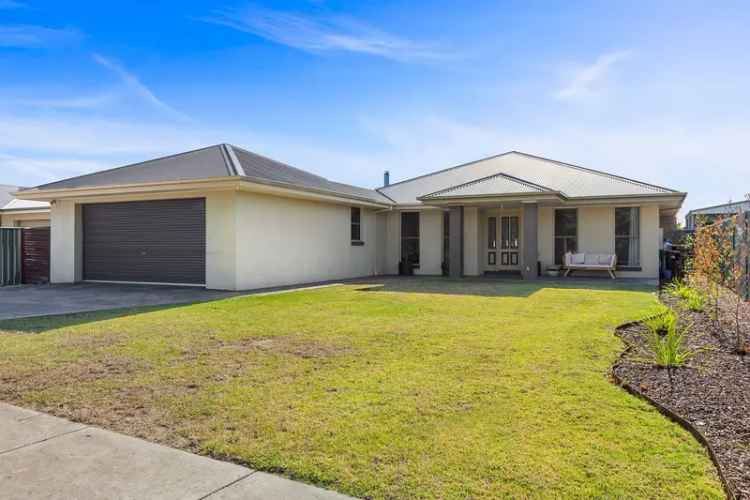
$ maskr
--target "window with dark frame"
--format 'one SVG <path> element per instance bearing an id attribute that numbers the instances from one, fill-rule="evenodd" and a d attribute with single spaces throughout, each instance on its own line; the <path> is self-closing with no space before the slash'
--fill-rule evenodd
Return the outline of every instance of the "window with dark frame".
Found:
<path id="1" fill-rule="evenodd" d="M 419 217 L 419 212 L 402 212 L 401 217 L 401 259 L 415 267 L 418 267 L 420 263 L 420 249 L 419 226 L 420 222 Z"/>
<path id="2" fill-rule="evenodd" d="M 564 255 L 568 252 L 574 253 L 577 252 L 577 209 L 556 209 L 554 226 L 555 236 L 554 254 L 555 260 L 555 264 L 560 265 L 564 264 Z"/>
<path id="3" fill-rule="evenodd" d="M 488 244 L 487 249 L 497 249 L 497 217 L 489 217 L 488 220 L 487 232 L 488 236 L 487 240 Z"/>
<path id="4" fill-rule="evenodd" d="M 450 213 L 446 210 L 443 214 L 443 257 L 444 271 L 445 273 L 448 269 L 450 258 Z"/>
<path id="5" fill-rule="evenodd" d="M 615 250 L 618 265 L 636 267 L 640 265 L 640 241 L 639 237 L 640 227 L 640 212 L 639 207 L 617 207 L 615 210 Z"/>
<path id="6" fill-rule="evenodd" d="M 359 245 L 363 244 L 361 237 L 361 209 L 358 207 L 351 207 L 350 211 L 351 233 L 350 232 L 352 244 Z"/>

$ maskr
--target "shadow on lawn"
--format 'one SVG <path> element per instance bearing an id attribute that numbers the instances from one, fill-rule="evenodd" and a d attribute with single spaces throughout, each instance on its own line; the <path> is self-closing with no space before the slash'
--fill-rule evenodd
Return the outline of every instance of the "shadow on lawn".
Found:
<path id="1" fill-rule="evenodd" d="M 199 302 L 192 303 L 171 304 L 148 306 L 143 306 L 74 313 L 62 314 L 2 320 L 0 324 L 0 340 L 4 333 L 23 333 L 36 334 L 55 329 L 63 328 L 108 320 L 141 315 L 147 313 L 189 306 Z"/>
<path id="2" fill-rule="evenodd" d="M 534 281 L 523 281 L 516 279 L 497 278 L 489 276 L 483 277 L 454 279 L 442 277 L 414 277 L 384 277 L 355 282 L 354 285 L 361 285 L 358 291 L 371 292 L 413 293 L 494 297 L 528 297 L 544 289 L 577 289 L 611 291 L 652 291 L 656 288 L 642 280 L 620 280 L 581 278 L 549 279 L 545 278 Z"/>

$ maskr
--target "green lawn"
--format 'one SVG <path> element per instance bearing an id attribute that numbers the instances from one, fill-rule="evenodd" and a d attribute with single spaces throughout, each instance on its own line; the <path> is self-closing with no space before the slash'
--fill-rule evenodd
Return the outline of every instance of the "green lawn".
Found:
<path id="1" fill-rule="evenodd" d="M 365 291 L 362 286 L 343 286 L 171 308 L 108 312 L 57 318 L 0 323 L 0 400 L 73 418 L 178 447 L 236 461 L 357 496 L 381 498 L 586 497 L 724 497 L 718 479 L 707 454 L 688 433 L 610 382 L 607 371 L 624 346 L 611 332 L 617 324 L 643 316 L 656 305 L 652 292 L 634 287 L 615 287 L 607 283 L 562 285 L 515 282 L 385 281 L 386 287 Z"/>

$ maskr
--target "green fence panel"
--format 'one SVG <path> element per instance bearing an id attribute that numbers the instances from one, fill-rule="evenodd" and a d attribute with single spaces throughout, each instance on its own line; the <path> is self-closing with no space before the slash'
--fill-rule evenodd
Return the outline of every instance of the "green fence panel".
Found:
<path id="1" fill-rule="evenodd" d="M 22 230 L 19 228 L 0 228 L 0 286 L 14 285 L 21 284 L 22 280 Z"/>

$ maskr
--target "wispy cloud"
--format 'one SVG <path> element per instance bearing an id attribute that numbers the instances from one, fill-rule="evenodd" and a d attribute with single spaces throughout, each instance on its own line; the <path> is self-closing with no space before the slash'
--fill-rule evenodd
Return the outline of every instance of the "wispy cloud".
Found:
<path id="1" fill-rule="evenodd" d="M 68 110 L 88 110 L 102 107 L 114 103 L 118 96 L 114 93 L 102 93 L 93 95 L 64 98 L 34 99 L 21 99 L 16 101 L 17 104 L 37 108 Z"/>
<path id="2" fill-rule="evenodd" d="M 19 156 L 0 153 L 0 171 L 23 171 L 26 176 L 22 179 L 24 183 L 31 185 L 58 180 L 62 178 L 78 175 L 83 172 L 90 172 L 100 170 L 108 167 L 107 163 L 91 160 L 84 160 L 72 157 L 38 158 L 26 156 Z"/>
<path id="3" fill-rule="evenodd" d="M 612 66 L 630 57 L 631 52 L 626 50 L 604 53 L 592 64 L 580 68 L 574 73 L 565 86 L 556 92 L 555 96 L 562 100 L 578 98 L 590 94 L 606 78 Z"/>
<path id="4" fill-rule="evenodd" d="M 175 109 L 157 97 L 146 85 L 142 83 L 138 77 L 113 60 L 98 54 L 93 54 L 94 61 L 103 67 L 114 73 L 121 81 L 126 88 L 142 100 L 156 109 L 160 110 L 175 118 L 185 121 L 191 121 L 190 117 Z"/>
<path id="5" fill-rule="evenodd" d="M 83 37 L 82 33 L 75 29 L 71 28 L 56 29 L 33 25 L 17 25 L 9 26 L 0 26 L 0 47 L 9 48 L 54 48 L 79 42 Z"/>
<path id="6" fill-rule="evenodd" d="M 255 7 L 243 9 L 221 11 L 202 19 L 206 22 L 229 27 L 236 30 L 252 34 L 268 40 L 312 53 L 332 52 L 336 51 L 365 54 L 402 62 L 419 61 L 437 61 L 455 58 L 455 54 L 434 44 L 418 42 L 393 35 L 353 19 L 338 16 L 316 17 Z"/>
<path id="7" fill-rule="evenodd" d="M 13 0 L 0 0 L 0 10 L 5 10 L 25 8 L 29 6 L 22 2 L 17 1 Z"/>

